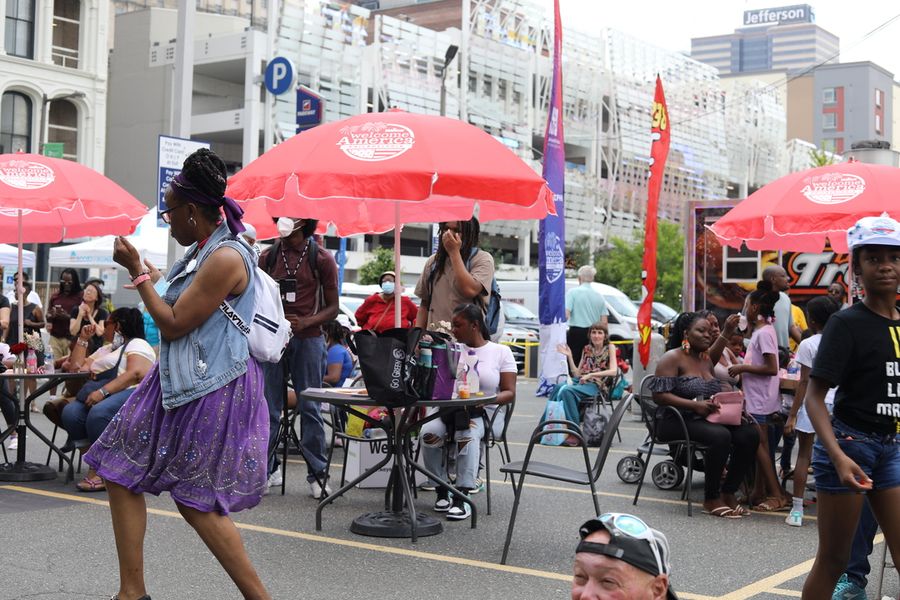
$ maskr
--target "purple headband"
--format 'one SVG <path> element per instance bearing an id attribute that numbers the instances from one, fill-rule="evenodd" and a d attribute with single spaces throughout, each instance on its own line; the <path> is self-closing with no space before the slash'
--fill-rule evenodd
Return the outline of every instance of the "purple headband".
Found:
<path id="1" fill-rule="evenodd" d="M 188 182 L 180 171 L 173 179 L 171 188 L 175 194 L 188 202 L 211 206 L 220 207 L 224 209 L 227 225 L 232 234 L 237 236 L 247 228 L 242 224 L 241 219 L 244 212 L 241 208 L 232 198 L 225 196 L 219 198 L 215 196 L 209 195 L 198 189 Z"/>

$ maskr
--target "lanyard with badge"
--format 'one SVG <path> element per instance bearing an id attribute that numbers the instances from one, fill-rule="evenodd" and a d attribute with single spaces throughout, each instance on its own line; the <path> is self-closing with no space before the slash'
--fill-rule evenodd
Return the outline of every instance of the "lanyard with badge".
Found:
<path id="1" fill-rule="evenodd" d="M 297 283 L 296 274 L 308 252 L 310 244 L 308 239 L 303 250 L 293 270 L 289 266 L 284 250 L 284 243 L 280 244 L 280 251 L 287 278 L 279 280 L 279 287 L 282 298 L 285 302 L 292 303 L 296 301 Z"/>

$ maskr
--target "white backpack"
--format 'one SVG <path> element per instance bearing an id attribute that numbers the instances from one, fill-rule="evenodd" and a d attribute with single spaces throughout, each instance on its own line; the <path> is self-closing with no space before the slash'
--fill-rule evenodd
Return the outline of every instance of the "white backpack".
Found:
<path id="1" fill-rule="evenodd" d="M 254 297 L 255 313 L 251 323 L 247 325 L 227 300 L 223 300 L 219 308 L 238 329 L 247 336 L 250 355 L 258 361 L 276 363 L 280 361 L 291 337 L 291 325 L 285 318 L 280 292 L 278 285 L 268 274 L 257 266 L 255 270 L 256 282 Z"/>

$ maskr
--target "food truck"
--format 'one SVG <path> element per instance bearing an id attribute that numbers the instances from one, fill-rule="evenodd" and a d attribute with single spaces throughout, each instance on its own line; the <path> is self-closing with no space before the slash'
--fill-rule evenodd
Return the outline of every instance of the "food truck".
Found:
<path id="1" fill-rule="evenodd" d="M 835 253 L 828 247 L 822 252 L 789 252 L 748 250 L 745 245 L 738 249 L 723 247 L 708 228 L 738 203 L 737 199 L 711 201 L 696 201 L 689 203 L 685 253 L 684 309 L 689 311 L 707 309 L 715 311 L 721 318 L 742 309 L 746 295 L 753 290 L 763 271 L 768 265 L 779 264 L 785 268 L 790 279 L 789 294 L 793 303 L 802 306 L 813 297 L 826 294 L 830 285 L 837 281 L 847 288 L 848 255 Z"/>

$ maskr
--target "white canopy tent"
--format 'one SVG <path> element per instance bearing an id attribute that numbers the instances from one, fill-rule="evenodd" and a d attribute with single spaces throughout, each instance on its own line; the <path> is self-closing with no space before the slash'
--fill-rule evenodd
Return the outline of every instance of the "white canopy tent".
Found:
<path id="1" fill-rule="evenodd" d="M 14 266 L 18 267 L 18 247 L 6 244 L 0 244 L 0 266 Z M 23 268 L 33 268 L 35 265 L 35 253 L 27 250 L 23 250 Z"/>
<path id="2" fill-rule="evenodd" d="M 113 253 L 115 237 L 110 235 L 97 238 L 82 243 L 65 245 L 50 249 L 49 258 L 49 266 L 56 267 L 89 268 L 93 267 L 106 268 L 119 267 L 113 260 Z M 152 209 L 141 221 L 134 234 L 126 238 L 143 256 L 163 271 L 167 267 L 168 237 L 168 229 L 156 226 L 156 210 Z"/>

